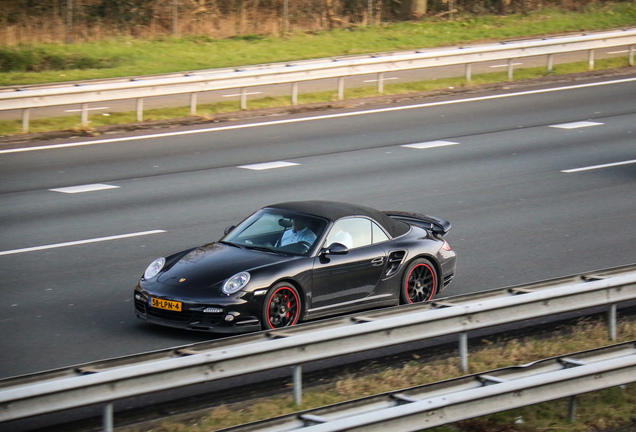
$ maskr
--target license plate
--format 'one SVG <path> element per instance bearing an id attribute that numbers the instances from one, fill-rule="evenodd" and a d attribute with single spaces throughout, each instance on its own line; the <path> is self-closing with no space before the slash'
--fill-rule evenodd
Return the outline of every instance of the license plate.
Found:
<path id="1" fill-rule="evenodd" d="M 167 310 L 180 312 L 182 309 L 182 304 L 181 302 L 165 300 L 150 297 L 149 301 L 149 305 L 152 307 Z"/>

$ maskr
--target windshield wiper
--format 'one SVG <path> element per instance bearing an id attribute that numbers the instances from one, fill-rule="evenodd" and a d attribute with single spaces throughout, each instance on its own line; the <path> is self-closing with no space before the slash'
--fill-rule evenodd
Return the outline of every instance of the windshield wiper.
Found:
<path id="1" fill-rule="evenodd" d="M 219 241 L 219 243 L 226 245 L 228 245 L 233 246 L 238 248 L 243 249 L 243 246 L 241 245 L 226 241 Z"/>
<path id="2" fill-rule="evenodd" d="M 274 253 L 279 254 L 283 254 L 279 251 L 266 246 L 250 245 L 245 245 L 244 247 L 251 250 L 256 250 L 266 252 Z"/>

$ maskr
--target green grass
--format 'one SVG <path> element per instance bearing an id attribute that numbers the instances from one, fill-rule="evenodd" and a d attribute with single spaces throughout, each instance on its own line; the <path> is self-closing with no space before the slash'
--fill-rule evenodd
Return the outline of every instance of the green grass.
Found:
<path id="1" fill-rule="evenodd" d="M 337 403 L 358 398 L 449 379 L 461 376 L 457 356 L 434 360 L 413 353 L 411 358 L 394 367 L 378 366 L 373 363 L 303 391 L 303 406 L 294 406 L 291 388 L 286 394 L 218 406 L 177 421 L 164 420 L 152 425 L 125 428 L 127 432 L 151 431 L 156 432 L 195 432 L 210 431 L 258 420 Z M 580 432 L 627 425 L 636 414 L 636 383 L 623 387 L 613 388 L 577 396 L 577 417 L 574 423 L 567 419 L 568 398 L 498 413 L 433 429 L 437 432 L 551 431 Z M 568 353 L 609 345 L 605 323 L 591 320 L 582 320 L 577 326 L 559 328 L 552 337 L 546 338 L 529 337 L 491 342 L 483 341 L 482 347 L 469 351 L 470 374 L 521 364 Z M 619 342 L 636 339 L 636 322 L 621 322 L 618 327 Z"/>

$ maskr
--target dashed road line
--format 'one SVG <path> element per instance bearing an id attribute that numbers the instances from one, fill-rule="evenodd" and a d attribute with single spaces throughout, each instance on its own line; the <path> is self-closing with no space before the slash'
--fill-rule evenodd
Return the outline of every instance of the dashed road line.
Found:
<path id="1" fill-rule="evenodd" d="M 89 185 L 84 185 L 68 187 L 61 188 L 49 189 L 49 191 L 70 194 L 89 192 L 105 190 L 119 188 L 121 187 L 119 186 L 104 184 L 87 184 Z"/>
<path id="2" fill-rule="evenodd" d="M 272 169 L 289 167 L 299 165 L 298 163 L 287 162 L 281 161 L 277 161 L 275 162 L 271 162 L 255 164 L 238 166 L 238 168 L 253 170 L 265 170 Z"/>
<path id="3" fill-rule="evenodd" d="M 456 145 L 460 144 L 458 142 L 446 141 L 441 140 L 439 141 L 434 141 L 418 143 L 402 145 L 401 147 L 417 149 L 426 149 L 440 147 L 445 146 Z"/>
<path id="4" fill-rule="evenodd" d="M 575 122 L 553 125 L 548 126 L 554 128 L 567 129 L 574 129 L 587 127 L 603 125 L 604 123 L 595 122 L 589 121 L 577 121 L 579 122 Z"/>

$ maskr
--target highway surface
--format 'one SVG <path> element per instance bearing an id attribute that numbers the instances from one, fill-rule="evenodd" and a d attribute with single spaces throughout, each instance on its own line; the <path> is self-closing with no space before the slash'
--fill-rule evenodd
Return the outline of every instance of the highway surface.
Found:
<path id="1" fill-rule="evenodd" d="M 636 77 L 592 82 L 574 82 L 550 88 L 539 87 L 412 101 L 405 105 L 367 107 L 367 111 L 341 110 L 211 126 L 101 137 L 89 141 L 73 140 L 40 142 L 23 149 L 0 150 L 0 378 L 206 340 L 217 336 L 151 326 L 135 318 L 132 301 L 133 286 L 149 262 L 165 253 L 218 239 L 226 226 L 234 224 L 262 205 L 288 200 L 327 199 L 354 202 L 383 209 L 423 212 L 449 219 L 454 225 L 447 239 L 458 253 L 458 276 L 443 296 L 496 288 L 636 262 Z"/>

